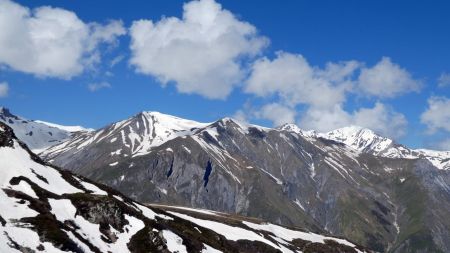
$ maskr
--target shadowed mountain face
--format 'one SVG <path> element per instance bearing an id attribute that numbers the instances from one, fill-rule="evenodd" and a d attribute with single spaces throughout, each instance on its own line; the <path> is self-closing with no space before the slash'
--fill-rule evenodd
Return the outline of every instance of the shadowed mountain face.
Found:
<path id="1" fill-rule="evenodd" d="M 0 122 L 0 252 L 118 252 L 205 252 L 209 253 L 226 252 L 348 252 L 356 253 L 369 251 L 346 240 L 262 222 L 258 220 L 209 211 L 167 206 L 145 206 L 131 200 L 117 191 L 66 171 L 62 171 L 44 162 L 15 137 L 13 130 Z"/>
<path id="2" fill-rule="evenodd" d="M 153 112 L 143 112 L 131 118 L 108 126 L 97 131 L 78 133 L 69 140 L 46 150 L 40 154 L 47 161 L 113 187 L 133 199 L 144 202 L 171 204 L 208 209 L 261 218 L 277 223 L 304 227 L 317 232 L 325 231 L 334 235 L 344 236 L 377 251 L 388 252 L 450 252 L 450 222 L 448 210 L 450 210 L 450 174 L 445 165 L 445 152 L 428 153 L 424 155 L 418 151 L 410 150 L 370 131 L 353 127 L 332 133 L 321 134 L 302 131 L 291 124 L 277 129 L 242 124 L 227 118 L 208 124 L 191 121 Z"/>

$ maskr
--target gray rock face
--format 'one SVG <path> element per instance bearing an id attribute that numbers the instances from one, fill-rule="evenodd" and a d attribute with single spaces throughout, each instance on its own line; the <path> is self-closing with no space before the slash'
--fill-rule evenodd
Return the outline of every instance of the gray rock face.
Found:
<path id="1" fill-rule="evenodd" d="M 266 219 L 280 224 L 307 227 L 314 231 L 325 231 L 334 235 L 344 236 L 377 251 L 406 252 L 417 250 L 450 252 L 450 214 L 449 170 L 439 169 L 424 157 L 392 157 L 380 156 L 368 150 L 359 150 L 336 139 L 310 132 L 300 131 L 292 126 L 275 129 L 243 124 L 227 118 L 208 124 L 198 123 L 162 114 L 144 112 L 124 121 L 116 123 L 94 132 L 80 133 L 70 140 L 42 152 L 40 156 L 52 163 L 113 187 L 134 199 L 144 202 L 171 204 L 210 209 Z"/>

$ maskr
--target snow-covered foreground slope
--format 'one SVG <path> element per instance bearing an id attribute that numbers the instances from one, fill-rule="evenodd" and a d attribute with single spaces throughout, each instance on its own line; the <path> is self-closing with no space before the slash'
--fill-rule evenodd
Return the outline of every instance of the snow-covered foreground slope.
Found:
<path id="1" fill-rule="evenodd" d="M 6 108 L 0 106 L 0 121 L 8 125 L 12 128 L 19 139 L 27 144 L 27 145 L 33 152 L 37 153 L 57 144 L 69 139 L 75 132 L 83 132 L 90 131 L 93 129 L 88 129 L 78 126 L 63 126 L 46 122 L 30 120 L 14 115 Z"/>
<path id="2" fill-rule="evenodd" d="M 199 211 L 186 208 L 174 208 L 170 211 L 162 210 L 167 208 L 150 207 L 134 202 L 110 188 L 94 183 L 65 171 L 59 170 L 45 163 L 38 157 L 29 151 L 27 147 L 16 139 L 11 128 L 0 122 L 0 252 L 163 252 L 331 252 L 364 252 L 364 249 L 345 240 L 260 222 L 203 210 Z"/>

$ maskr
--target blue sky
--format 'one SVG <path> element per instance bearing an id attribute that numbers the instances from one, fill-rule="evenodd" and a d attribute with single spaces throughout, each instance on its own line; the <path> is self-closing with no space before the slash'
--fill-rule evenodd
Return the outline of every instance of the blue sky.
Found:
<path id="1" fill-rule="evenodd" d="M 450 7 L 449 1 L 257 1 L 221 1 L 203 0 L 199 2 L 169 1 L 12 1 L 0 0 L 0 28 L 14 27 L 7 31 L 0 29 L 0 104 L 25 117 L 69 125 L 80 125 L 97 128 L 144 110 L 158 111 L 200 121 L 210 121 L 227 116 L 269 126 L 291 121 L 303 128 L 324 131 L 350 124 L 361 125 L 392 137 L 409 146 L 450 149 L 450 54 L 450 16 L 446 15 Z M 51 41 L 34 39 L 36 34 L 54 36 Z M 58 24 L 66 21 L 71 26 L 63 33 Z M 58 54 L 52 55 L 53 48 L 62 44 L 71 46 L 58 48 Z"/>

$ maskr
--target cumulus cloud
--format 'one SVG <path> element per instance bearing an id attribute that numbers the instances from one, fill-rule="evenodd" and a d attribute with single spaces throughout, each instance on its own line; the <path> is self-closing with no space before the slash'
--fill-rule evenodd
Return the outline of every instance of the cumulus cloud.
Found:
<path id="1" fill-rule="evenodd" d="M 85 68 L 100 61 L 98 47 L 100 43 L 115 43 L 118 36 L 123 35 L 126 31 L 120 21 L 111 21 L 105 25 L 94 23 L 85 23 L 77 17 L 75 13 L 67 10 L 45 6 L 31 10 L 14 2 L 7 0 L 0 0 L 0 65 L 5 65 L 12 69 L 42 77 L 53 77 L 69 79 L 83 72 Z"/>
<path id="2" fill-rule="evenodd" d="M 0 85 L 0 98 L 3 97 L 7 97 L 9 92 L 9 86 L 7 82 L 1 82 Z"/>
<path id="3" fill-rule="evenodd" d="M 362 108 L 357 111 L 353 114 L 353 124 L 369 128 L 372 130 L 385 136 L 397 139 L 404 136 L 406 133 L 407 124 L 408 124 L 406 117 L 402 114 L 397 112 L 390 107 L 378 102 L 373 108 Z"/>
<path id="4" fill-rule="evenodd" d="M 305 111 L 298 123 L 301 128 L 308 130 L 316 130 L 320 132 L 326 132 L 335 129 L 350 125 L 352 124 L 352 116 L 348 113 L 339 105 L 334 106 L 326 109 L 312 107 Z"/>
<path id="5" fill-rule="evenodd" d="M 273 122 L 273 125 L 278 126 L 280 126 L 286 123 L 294 123 L 296 114 L 295 110 L 293 109 L 277 103 L 272 103 L 270 104 L 264 105 L 261 109 L 254 113 L 257 118 L 260 118 L 267 119 Z"/>
<path id="6" fill-rule="evenodd" d="M 418 91 L 420 87 L 420 82 L 413 79 L 407 71 L 394 63 L 388 58 L 383 58 L 375 65 L 369 68 L 359 61 L 329 62 L 323 67 L 313 66 L 301 55 L 284 52 L 278 52 L 273 60 L 266 57 L 256 60 L 252 66 L 252 71 L 244 86 L 245 92 L 267 99 L 271 102 L 266 106 L 261 107 L 258 116 L 271 120 L 277 125 L 282 121 L 292 121 L 296 114 L 294 109 L 299 105 L 305 106 L 305 110 L 299 115 L 299 124 L 302 128 L 317 130 L 323 132 L 350 125 L 356 125 L 369 128 L 381 134 L 394 138 L 399 138 L 405 135 L 407 124 L 406 117 L 383 103 L 378 101 L 372 108 L 358 108 L 352 111 L 345 110 L 345 104 L 350 96 L 362 93 L 371 97 L 389 98 L 413 91 Z M 275 117 L 272 113 L 265 113 L 267 108 L 272 108 L 274 104 L 284 106 L 286 119 L 280 114 Z"/>
<path id="7" fill-rule="evenodd" d="M 92 83 L 88 84 L 88 89 L 92 92 L 98 91 L 98 90 L 106 88 L 111 88 L 111 87 L 110 83 L 106 82 L 101 82 L 97 83 Z"/>
<path id="8" fill-rule="evenodd" d="M 268 43 L 268 39 L 258 35 L 256 28 L 252 25 L 238 19 L 229 11 L 224 9 L 213 0 L 198 0 L 184 4 L 182 18 L 166 17 L 156 22 L 149 20 L 143 20 L 135 21 L 130 29 L 131 39 L 130 47 L 132 52 L 130 63 L 135 67 L 137 72 L 153 76 L 157 78 L 164 85 L 171 81 L 175 83 L 178 91 L 185 93 L 196 93 L 212 99 L 223 99 L 227 97 L 235 86 L 239 84 L 245 76 L 246 72 L 241 62 L 259 54 Z"/>
<path id="9" fill-rule="evenodd" d="M 450 132 L 450 99 L 446 97 L 441 97 L 435 96 L 428 99 L 428 107 L 426 111 L 421 115 L 421 122 L 427 126 L 429 134 L 435 133 L 440 130 L 444 130 L 445 131 Z"/>
<path id="10" fill-rule="evenodd" d="M 404 115 L 397 112 L 391 108 L 379 102 L 374 105 L 374 108 L 361 108 L 351 113 L 344 110 L 340 105 L 336 105 L 332 108 L 326 109 L 311 108 L 305 112 L 299 123 L 302 128 L 317 130 L 321 132 L 325 132 L 350 125 L 355 125 L 368 128 L 382 135 L 396 139 L 405 135 L 407 125 L 407 121 Z"/>
<path id="11" fill-rule="evenodd" d="M 448 151 L 450 151 L 450 138 L 446 139 L 445 139 L 435 144 L 434 147 L 435 148 L 439 150 Z"/>
<path id="12" fill-rule="evenodd" d="M 450 86 L 450 74 L 448 73 L 443 73 L 439 76 L 438 81 L 438 86 L 441 87 L 441 88 Z"/>
<path id="13" fill-rule="evenodd" d="M 383 57 L 377 64 L 370 68 L 362 68 L 358 80 L 358 87 L 363 93 L 368 95 L 383 98 L 391 98 L 413 91 L 419 91 L 421 86 L 420 81 L 414 80 L 409 72 L 393 62 L 387 57 Z"/>
<path id="14" fill-rule="evenodd" d="M 282 52 L 278 52 L 274 61 L 264 57 L 253 64 L 251 74 L 246 83 L 245 91 L 262 97 L 277 95 L 289 105 L 306 104 L 316 107 L 325 108 L 330 108 L 345 101 L 347 92 L 351 89 L 352 85 L 351 77 L 359 65 L 359 63 L 355 61 L 336 63 L 330 63 L 323 69 L 311 66 L 303 56 Z"/>
<path id="15" fill-rule="evenodd" d="M 233 118 L 239 121 L 240 122 L 246 123 L 248 122 L 247 118 L 247 114 L 242 110 L 241 109 L 237 111 L 233 114 L 232 118 Z"/>

